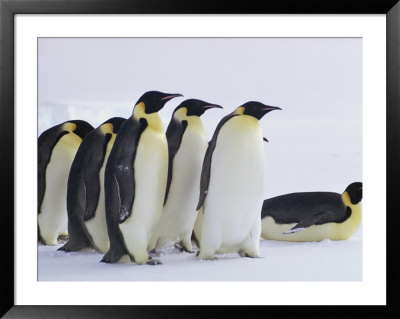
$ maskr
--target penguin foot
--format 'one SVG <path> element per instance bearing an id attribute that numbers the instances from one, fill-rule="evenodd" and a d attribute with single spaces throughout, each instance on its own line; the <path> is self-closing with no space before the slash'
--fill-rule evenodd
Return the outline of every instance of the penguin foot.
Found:
<path id="1" fill-rule="evenodd" d="M 199 250 L 199 254 L 198 252 L 197 256 L 199 259 L 208 260 L 213 260 L 217 258 L 213 255 L 204 255 L 203 253 L 203 256 Z"/>
<path id="2" fill-rule="evenodd" d="M 193 250 L 189 250 L 184 244 L 183 245 L 181 241 L 180 243 L 175 244 L 175 248 L 179 250 L 181 252 L 195 253 L 194 252 Z"/>
<path id="3" fill-rule="evenodd" d="M 92 248 L 90 244 L 88 243 L 83 243 L 71 240 L 70 240 L 61 247 L 57 250 L 68 252 L 79 251 L 88 248 Z"/>
<path id="4" fill-rule="evenodd" d="M 240 251 L 238 252 L 241 257 L 255 258 L 259 258 L 262 257 L 257 254 L 250 254 L 243 251 Z"/>
<path id="5" fill-rule="evenodd" d="M 114 254 L 110 249 L 103 257 L 100 262 L 111 263 L 117 263 L 122 257 L 122 255 L 120 256 L 116 254 Z"/>
<path id="6" fill-rule="evenodd" d="M 146 264 L 149 265 L 162 265 L 162 262 L 160 260 L 154 259 L 150 257 L 147 262 Z"/>
<path id="7" fill-rule="evenodd" d="M 159 257 L 163 254 L 162 253 L 160 250 L 156 250 L 155 248 L 150 251 L 149 252 L 150 255 L 155 257 Z"/>

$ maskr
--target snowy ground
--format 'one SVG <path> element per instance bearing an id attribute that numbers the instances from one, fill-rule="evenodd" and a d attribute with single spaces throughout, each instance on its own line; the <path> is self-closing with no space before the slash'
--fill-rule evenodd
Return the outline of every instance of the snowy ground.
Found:
<path id="1" fill-rule="evenodd" d="M 75 252 L 67 253 L 57 250 L 62 244 L 55 247 L 39 245 L 38 279 L 42 281 L 192 281 L 357 281 L 362 280 L 362 252 L 361 229 L 353 237 L 344 241 L 332 241 L 327 239 L 320 242 L 293 243 L 268 240 L 260 240 L 260 247 L 262 258 L 255 259 L 249 258 L 241 258 L 237 254 L 219 255 L 216 260 L 209 261 L 197 259 L 193 254 L 182 252 L 173 247 L 164 249 L 158 259 L 164 264 L 155 266 L 129 263 L 112 265 L 99 262 L 103 255 L 96 252 Z"/>

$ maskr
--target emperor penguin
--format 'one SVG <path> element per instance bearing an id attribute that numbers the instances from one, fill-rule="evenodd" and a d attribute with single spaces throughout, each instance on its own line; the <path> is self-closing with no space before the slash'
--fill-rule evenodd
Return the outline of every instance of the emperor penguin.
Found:
<path id="1" fill-rule="evenodd" d="M 362 193 L 362 182 L 355 182 L 348 185 L 342 194 L 331 192 L 304 192 L 287 194 L 264 200 L 261 214 L 262 222 L 262 237 L 265 239 L 288 241 L 320 241 L 324 239 L 339 240 L 344 240 L 350 238 L 356 231 L 360 224 L 362 211 L 361 207 Z"/>
<path id="2" fill-rule="evenodd" d="M 200 234 L 202 222 L 203 214 L 198 214 L 194 224 L 193 230 L 191 238 L 192 242 L 194 242 L 198 248 L 200 246 L 198 238 L 200 238 Z M 266 142 L 270 142 L 264 137 L 263 136 L 263 141 Z"/>
<path id="3" fill-rule="evenodd" d="M 109 248 L 109 242 L 105 217 L 104 188 L 104 177 L 105 165 L 116 137 L 117 132 L 120 126 L 125 119 L 120 117 L 114 117 L 104 122 L 98 127 L 87 134 L 80 145 L 76 155 L 72 163 L 70 173 L 68 178 L 67 197 L 68 229 L 69 237 L 69 241 L 58 250 L 69 251 L 78 251 L 87 248 L 93 248 L 105 254 Z"/>
<path id="4" fill-rule="evenodd" d="M 82 120 L 71 120 L 52 127 L 43 132 L 38 139 L 38 237 L 39 241 L 46 245 L 56 245 L 59 235 L 67 236 L 67 209 L 66 202 L 68 177 L 73 159 L 83 139 L 93 128 L 90 124 Z"/>
<path id="5" fill-rule="evenodd" d="M 200 244 L 199 259 L 215 259 L 215 254 L 232 253 L 238 252 L 240 256 L 255 257 L 260 257 L 259 250 L 259 243 L 261 231 L 261 224 L 260 213 L 263 201 L 263 181 L 265 158 L 263 135 L 258 121 L 267 113 L 281 108 L 264 104 L 254 101 L 250 101 L 237 108 L 230 114 L 226 116 L 219 122 L 207 149 L 203 163 L 200 184 L 200 194 L 197 208 L 201 222 L 201 227 L 198 238 Z"/>
<path id="6" fill-rule="evenodd" d="M 148 244 L 155 226 L 158 222 L 161 214 L 165 195 L 168 173 L 168 147 L 163 125 L 158 112 L 170 99 L 183 95 L 165 93 L 154 91 L 148 91 L 141 96 L 134 107 L 132 116 L 121 125 L 106 165 L 105 174 L 105 199 L 107 228 L 110 242 L 110 247 L 101 262 L 116 263 L 125 255 L 129 256 L 132 261 L 138 264 L 156 264 L 148 254 Z"/>
<path id="7" fill-rule="evenodd" d="M 153 234 L 149 247 L 150 250 L 156 249 L 157 250 L 167 244 L 173 244 L 180 242 L 182 249 L 188 252 L 192 252 L 191 238 L 193 227 L 197 214 L 196 207 L 198 199 L 198 190 L 202 165 L 208 142 L 200 116 L 207 110 L 214 108 L 222 108 L 221 106 L 196 99 L 187 99 L 177 106 L 173 113 L 169 124 L 166 133 L 169 154 L 168 177 L 163 209 L 160 220 Z"/>

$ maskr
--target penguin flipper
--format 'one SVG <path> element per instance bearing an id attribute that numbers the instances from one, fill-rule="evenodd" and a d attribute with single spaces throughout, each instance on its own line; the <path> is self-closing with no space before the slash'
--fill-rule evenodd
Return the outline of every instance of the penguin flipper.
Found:
<path id="1" fill-rule="evenodd" d="M 187 127 L 188 123 L 185 119 L 181 122 L 173 118 L 169 124 L 166 132 L 166 136 L 168 144 L 168 152 L 169 156 L 168 165 L 168 175 L 167 182 L 166 191 L 164 199 L 164 206 L 167 200 L 171 182 L 172 178 L 173 160 L 180 146 L 182 139 L 184 133 Z"/>
<path id="2" fill-rule="evenodd" d="M 321 211 L 317 213 L 306 218 L 301 221 L 296 225 L 290 229 L 282 233 L 285 234 L 289 234 L 297 232 L 303 231 L 307 228 L 313 225 L 318 225 L 330 222 L 334 220 L 334 216 L 333 212 L 329 211 Z"/>
<path id="3" fill-rule="evenodd" d="M 196 210 L 198 210 L 203 204 L 207 194 L 209 184 L 210 176 L 212 155 L 214 151 L 216 146 L 217 138 L 219 132 L 222 127 L 227 121 L 233 117 L 239 115 L 232 113 L 226 116 L 220 121 L 215 130 L 212 138 L 209 142 L 205 155 L 204 159 L 201 173 L 200 186 L 200 192 L 199 201 Z"/>
<path id="4" fill-rule="evenodd" d="M 86 201 L 85 209 L 83 218 L 85 222 L 93 218 L 98 204 L 99 195 L 100 191 L 100 183 L 98 174 L 94 172 L 88 172 L 84 178 L 82 178 L 82 182 L 84 186 L 85 195 Z"/>
<path id="5" fill-rule="evenodd" d="M 134 200 L 135 194 L 134 166 L 132 165 L 135 159 L 137 147 L 141 134 L 148 125 L 147 120 L 141 117 L 140 121 L 133 120 L 132 125 L 128 127 L 128 132 L 124 132 L 131 136 L 125 142 L 131 144 L 133 140 L 135 143 L 135 147 L 125 147 L 124 143 L 122 145 L 118 145 L 118 150 L 122 152 L 127 150 L 131 153 L 120 156 L 118 162 L 113 169 L 112 183 L 117 195 L 119 202 L 117 207 L 119 207 L 119 224 L 123 223 L 130 215 Z"/>
<path id="6" fill-rule="evenodd" d="M 99 173 L 101 168 L 103 164 L 104 159 L 107 145 L 111 137 L 111 134 L 107 133 L 103 141 L 102 140 L 103 145 L 102 145 L 97 149 L 102 151 L 98 153 L 96 157 L 96 162 L 91 162 L 92 166 L 87 168 L 83 177 L 82 178 L 82 183 L 84 187 L 85 197 L 85 209 L 83 218 L 85 222 L 93 218 L 95 214 L 98 204 L 100 192 L 100 184 Z"/>

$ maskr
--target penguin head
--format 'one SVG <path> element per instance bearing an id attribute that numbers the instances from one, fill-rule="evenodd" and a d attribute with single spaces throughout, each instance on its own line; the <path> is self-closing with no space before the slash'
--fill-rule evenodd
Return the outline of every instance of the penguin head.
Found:
<path id="1" fill-rule="evenodd" d="M 144 113 L 149 114 L 157 112 L 163 108 L 166 103 L 167 102 L 173 98 L 177 97 L 182 96 L 181 94 L 177 94 L 165 93 L 157 91 L 148 91 L 142 95 L 136 103 L 136 105 L 143 103 L 144 105 Z"/>
<path id="2" fill-rule="evenodd" d="M 83 139 L 90 131 L 94 129 L 94 127 L 90 124 L 87 122 L 83 120 L 72 120 L 64 123 L 64 124 L 68 123 L 72 123 L 75 124 L 72 130 L 74 133 Z"/>
<path id="3" fill-rule="evenodd" d="M 174 111 L 174 115 L 177 111 L 183 110 L 182 111 L 186 110 L 186 116 L 198 116 L 200 117 L 206 111 L 213 108 L 223 108 L 219 105 L 213 104 L 200 100 L 196 99 L 187 99 L 178 105 Z"/>
<path id="4" fill-rule="evenodd" d="M 360 182 L 354 182 L 347 186 L 346 190 L 345 190 L 349 195 L 350 200 L 353 205 L 358 204 L 360 201 L 361 203 L 362 195 L 362 183 Z"/>
<path id="5" fill-rule="evenodd" d="M 101 124 L 101 126 L 108 124 L 107 126 L 110 128 L 110 133 L 117 133 L 122 123 L 127 119 L 119 117 L 118 117 L 114 117 L 109 119 L 108 120 Z M 111 123 L 111 127 L 110 125 Z"/>
<path id="6" fill-rule="evenodd" d="M 276 110 L 281 110 L 281 108 L 279 107 L 272 106 L 266 105 L 256 101 L 249 101 L 236 109 L 234 112 L 236 114 L 250 115 L 260 120 L 263 116 L 271 111 Z"/>

